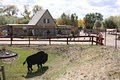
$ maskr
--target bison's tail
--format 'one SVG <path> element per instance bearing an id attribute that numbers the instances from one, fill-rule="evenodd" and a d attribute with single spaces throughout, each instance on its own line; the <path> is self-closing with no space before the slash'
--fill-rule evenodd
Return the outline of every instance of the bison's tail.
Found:
<path id="1" fill-rule="evenodd" d="M 23 63 L 23 66 L 26 62 L 25 60 Z"/>

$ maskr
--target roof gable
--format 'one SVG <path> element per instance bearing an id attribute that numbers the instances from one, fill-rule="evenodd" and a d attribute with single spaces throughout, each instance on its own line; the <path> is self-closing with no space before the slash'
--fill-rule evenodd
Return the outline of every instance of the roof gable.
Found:
<path id="1" fill-rule="evenodd" d="M 36 26 L 41 26 L 48 27 L 52 26 L 53 27 L 57 27 L 56 23 L 48 10 L 46 10 L 46 11 L 41 18 L 40 20 L 39 18 L 38 24 L 37 22 Z M 49 23 L 44 23 L 45 18 L 46 19 L 49 19 Z"/>
<path id="2" fill-rule="evenodd" d="M 43 28 L 43 26 L 47 27 L 51 27 L 51 26 L 53 27 L 57 27 L 57 25 L 52 16 L 48 10 L 41 10 L 36 13 L 28 24 L 33 24 L 31 25 L 40 26 L 38 27 L 42 26 Z M 49 19 L 50 22 L 48 23 L 44 23 L 44 19 Z"/>
<path id="3" fill-rule="evenodd" d="M 38 22 L 42 17 L 46 11 L 47 10 L 39 10 L 41 11 L 37 11 L 37 12 L 32 18 L 28 24 L 32 24 L 36 25 Z"/>

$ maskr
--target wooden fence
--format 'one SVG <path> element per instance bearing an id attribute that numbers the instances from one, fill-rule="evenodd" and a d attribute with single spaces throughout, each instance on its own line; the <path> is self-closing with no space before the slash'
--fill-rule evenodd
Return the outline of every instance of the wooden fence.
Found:
<path id="1" fill-rule="evenodd" d="M 25 36 L 23 37 L 16 37 L 4 38 L 0 38 L 0 44 L 5 44 L 1 42 L 3 42 L 7 43 L 11 45 L 17 44 L 17 43 L 21 42 L 27 42 L 26 46 L 27 44 L 29 47 L 32 43 L 33 45 L 33 42 L 39 41 L 40 42 L 44 41 L 49 43 L 50 46 L 52 43 L 53 42 L 66 42 L 67 46 L 69 43 L 70 42 L 91 42 L 91 45 L 93 45 L 93 43 L 102 45 L 103 44 L 96 39 L 99 37 L 95 36 L 74 36 L 76 37 L 68 36 L 64 36 L 50 37 L 44 37 L 30 36 Z M 74 37 L 74 40 L 71 40 L 71 37 L 73 39 Z M 81 40 L 79 39 L 84 38 Z M 83 39 L 86 38 L 88 39 Z M 18 42 L 16 43 L 14 42 Z M 39 42 L 38 44 L 40 44 Z M 102 39 L 103 41 L 103 38 Z"/>
<path id="2" fill-rule="evenodd" d="M 5 73 L 4 66 L 1 66 L 1 67 L 0 71 L 2 75 L 0 76 L 0 80 L 6 80 Z"/>

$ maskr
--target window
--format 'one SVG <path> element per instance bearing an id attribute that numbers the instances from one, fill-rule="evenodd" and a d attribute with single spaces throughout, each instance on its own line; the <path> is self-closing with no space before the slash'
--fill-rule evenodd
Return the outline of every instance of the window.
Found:
<path id="1" fill-rule="evenodd" d="M 46 19 L 45 20 L 44 18 L 43 23 L 46 23 Z"/>
<path id="2" fill-rule="evenodd" d="M 50 19 L 47 19 L 47 23 L 50 23 Z"/>
<path id="3" fill-rule="evenodd" d="M 44 18 L 43 23 L 50 23 L 50 19 L 45 19 Z"/>

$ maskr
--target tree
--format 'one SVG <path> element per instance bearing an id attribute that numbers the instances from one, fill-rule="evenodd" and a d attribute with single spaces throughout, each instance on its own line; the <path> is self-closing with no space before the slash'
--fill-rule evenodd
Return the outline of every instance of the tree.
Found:
<path id="1" fill-rule="evenodd" d="M 17 17 L 13 16 L 0 15 L 0 25 L 12 24 L 17 23 Z"/>
<path id="2" fill-rule="evenodd" d="M 79 19 L 78 22 L 78 26 L 79 28 L 83 28 L 84 24 L 84 21 L 81 19 Z"/>
<path id="3" fill-rule="evenodd" d="M 4 6 L 3 9 L 4 14 L 6 14 L 8 16 L 12 16 L 17 15 L 17 14 L 19 10 L 18 9 L 15 5 L 6 5 L 8 6 Z"/>
<path id="4" fill-rule="evenodd" d="M 95 14 L 91 13 L 86 15 L 85 14 L 84 21 L 85 28 L 90 29 L 92 29 L 93 26 L 95 21 L 94 20 L 94 15 Z"/>
<path id="5" fill-rule="evenodd" d="M 86 14 L 84 18 L 84 22 L 85 28 L 89 29 L 93 29 L 94 24 L 96 20 L 102 21 L 103 20 L 103 16 L 99 13 L 88 13 L 90 14 Z"/>
<path id="6" fill-rule="evenodd" d="M 70 15 L 68 13 L 68 15 L 64 13 L 63 13 L 60 18 L 59 18 L 56 20 L 58 25 L 67 25 L 78 26 L 78 19 L 77 21 L 78 17 L 75 13 L 74 13 Z"/>
<path id="7" fill-rule="evenodd" d="M 92 28 L 96 29 L 100 29 L 101 25 L 102 27 L 102 22 L 100 20 L 96 20 L 94 24 L 94 27 Z"/>
<path id="8" fill-rule="evenodd" d="M 26 19 L 22 18 L 23 19 L 18 19 L 17 23 L 20 24 L 28 24 L 29 20 L 30 19 Z"/>
<path id="9" fill-rule="evenodd" d="M 6 16 L 0 15 L 0 25 L 5 25 L 7 23 L 5 17 Z"/>
<path id="10" fill-rule="evenodd" d="M 78 20 L 77 22 L 78 16 L 75 14 L 77 13 L 73 13 L 72 15 L 71 13 L 71 25 L 76 26 L 78 26 Z"/>
<path id="11" fill-rule="evenodd" d="M 117 25 L 112 21 L 114 20 L 109 19 L 105 19 L 104 24 L 105 29 L 106 28 L 110 28 L 111 29 L 116 28 Z"/>
<path id="12" fill-rule="evenodd" d="M 64 12 L 61 16 L 62 22 L 63 25 L 67 25 L 67 16 Z"/>
<path id="13" fill-rule="evenodd" d="M 38 11 L 42 9 L 42 7 L 38 5 L 35 5 L 32 10 L 33 11 L 33 15 Z"/>
<path id="14" fill-rule="evenodd" d="M 63 23 L 62 24 L 62 19 L 60 18 L 59 17 L 56 21 L 56 22 L 58 25 L 62 25 Z"/>
<path id="15" fill-rule="evenodd" d="M 4 9 L 2 8 L 0 8 L 0 15 L 2 15 L 4 11 Z"/>
<path id="16" fill-rule="evenodd" d="M 28 5 L 24 5 L 24 11 L 21 15 L 25 18 L 23 19 L 30 19 L 31 10 L 30 12 L 29 10 L 29 6 Z"/>
<path id="17" fill-rule="evenodd" d="M 116 29 L 117 27 L 120 31 L 120 16 L 111 16 L 107 18 L 111 20 L 116 24 Z"/>
<path id="18" fill-rule="evenodd" d="M 7 5 L 0 8 L 0 25 L 3 25 L 16 23 L 17 19 L 17 15 L 18 11 L 17 7 L 14 5 Z"/>
<path id="19" fill-rule="evenodd" d="M 5 20 L 6 18 L 6 24 L 13 24 L 17 23 L 18 18 L 15 16 L 6 16 Z"/>

